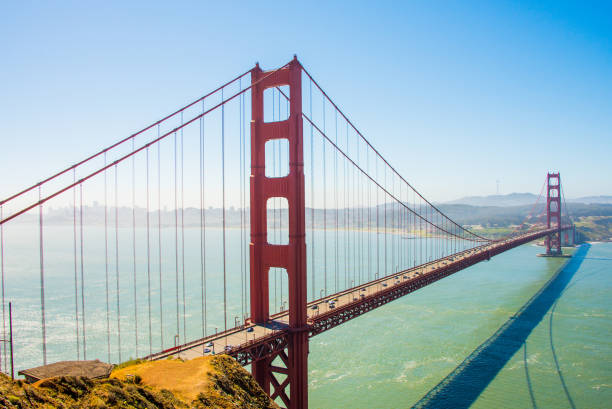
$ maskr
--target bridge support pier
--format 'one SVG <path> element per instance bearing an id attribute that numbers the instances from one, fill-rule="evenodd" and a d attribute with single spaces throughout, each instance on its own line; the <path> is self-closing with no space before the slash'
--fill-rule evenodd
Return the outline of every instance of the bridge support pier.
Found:
<path id="1" fill-rule="evenodd" d="M 307 372 L 308 344 L 305 221 L 305 197 L 303 159 L 302 84 L 302 69 L 296 57 L 288 65 L 278 70 L 265 72 L 257 65 L 251 72 L 252 90 L 250 205 L 251 210 L 250 277 L 251 318 L 254 323 L 266 325 L 270 319 L 268 274 L 271 267 L 278 267 L 286 270 L 288 277 L 289 303 L 289 338 L 286 350 L 279 351 L 276 355 L 264 358 L 253 363 L 252 370 L 255 379 L 272 399 L 280 399 L 288 409 L 308 409 Z M 289 241 L 287 245 L 275 245 L 268 243 L 267 224 L 267 200 L 274 197 L 286 198 L 288 204 L 289 226 Z M 287 176 L 272 178 L 265 176 L 265 142 L 275 139 L 287 140 L 289 145 L 289 172 Z M 264 123 L 264 89 L 289 85 L 289 119 L 282 121 Z"/>

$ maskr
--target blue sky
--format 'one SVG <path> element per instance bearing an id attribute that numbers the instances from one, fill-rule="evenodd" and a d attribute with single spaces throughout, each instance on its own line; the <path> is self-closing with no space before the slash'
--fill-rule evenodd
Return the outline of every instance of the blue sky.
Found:
<path id="1" fill-rule="evenodd" d="M 538 192 L 547 170 L 560 170 L 568 197 L 612 194 L 612 8 L 609 2 L 472 2 L 200 2 L 23 2 L 4 3 L 0 28 L 0 85 L 0 169 L 3 179 L 0 193 L 3 197 L 110 144 L 210 90 L 258 62 L 266 69 L 285 63 L 295 54 L 367 137 L 402 174 L 431 200 L 444 201 L 468 195 L 494 194 L 499 179 L 501 192 Z"/>

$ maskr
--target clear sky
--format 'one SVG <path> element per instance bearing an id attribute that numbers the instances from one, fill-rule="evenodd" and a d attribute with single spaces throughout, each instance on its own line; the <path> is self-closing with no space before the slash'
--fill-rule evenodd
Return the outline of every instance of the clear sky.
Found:
<path id="1" fill-rule="evenodd" d="M 0 168 L 2 197 L 98 150 L 148 124 L 259 62 L 265 68 L 274 68 L 288 61 L 294 53 L 383 155 L 430 200 L 442 201 L 469 195 L 495 194 L 498 179 L 501 193 L 538 192 L 547 170 L 560 170 L 567 197 L 612 193 L 612 2 L 515 1 L 322 2 L 244 2 L 64 1 L 44 2 L 16 1 L 3 3 L 0 30 Z"/>

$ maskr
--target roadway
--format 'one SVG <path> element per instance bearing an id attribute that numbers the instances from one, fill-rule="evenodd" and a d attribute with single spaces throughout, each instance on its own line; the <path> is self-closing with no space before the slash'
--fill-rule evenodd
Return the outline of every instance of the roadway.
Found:
<path id="1" fill-rule="evenodd" d="M 396 288 L 411 288 L 391 298 L 375 304 L 374 308 L 398 297 L 422 287 L 448 275 L 521 244 L 544 236 L 550 232 L 548 229 L 494 242 L 467 250 L 374 280 L 367 283 L 313 301 L 308 304 L 308 325 L 314 325 L 325 317 L 333 317 L 336 312 L 353 308 L 369 300 L 382 299 L 383 294 L 389 294 Z M 186 360 L 213 354 L 226 353 L 235 356 L 242 351 L 256 346 L 264 342 L 279 338 L 288 332 L 289 311 L 284 311 L 271 316 L 269 321 L 264 324 L 247 323 L 219 333 L 145 357 L 145 359 L 162 359 L 170 356 Z M 371 306 L 364 311 L 340 321 L 340 323 L 370 310 Z M 245 364 L 256 358 L 252 356 L 242 362 Z M 311 332 L 311 337 L 323 331 Z M 333 326 L 328 324 L 325 330 Z"/>

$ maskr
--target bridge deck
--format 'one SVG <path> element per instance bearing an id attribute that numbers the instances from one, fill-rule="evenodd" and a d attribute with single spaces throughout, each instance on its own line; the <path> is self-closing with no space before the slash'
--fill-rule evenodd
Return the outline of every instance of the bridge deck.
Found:
<path id="1" fill-rule="evenodd" d="M 546 235 L 556 229 L 547 229 L 477 247 L 375 280 L 362 285 L 321 298 L 308 304 L 308 327 L 303 330 L 308 330 L 311 337 L 384 304 L 432 283 L 449 275 L 515 247 Z M 266 324 L 254 324 L 250 323 L 154 354 L 145 358 L 155 360 L 171 356 L 183 359 L 189 359 L 212 354 L 226 353 L 237 358 L 241 364 L 246 365 L 270 354 L 285 348 L 288 341 L 288 311 L 273 315 Z"/>

